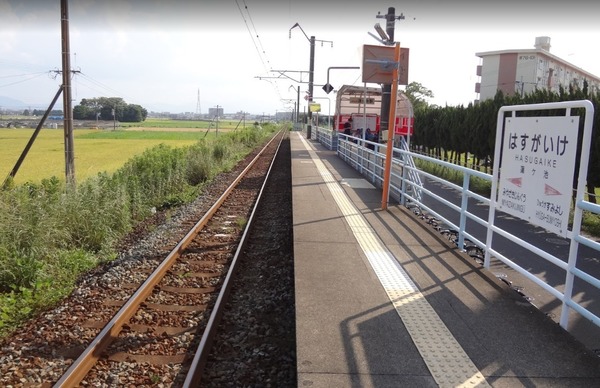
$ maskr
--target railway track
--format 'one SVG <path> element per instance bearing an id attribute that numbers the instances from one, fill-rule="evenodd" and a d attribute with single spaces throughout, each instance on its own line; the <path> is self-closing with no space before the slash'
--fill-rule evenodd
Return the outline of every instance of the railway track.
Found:
<path id="1" fill-rule="evenodd" d="M 98 371 L 110 371 L 112 363 L 144 362 L 171 366 L 180 365 L 178 373 L 174 378 L 174 385 L 180 386 L 181 378 L 186 374 L 182 386 L 197 386 L 229 289 L 230 280 L 235 271 L 238 254 L 244 244 L 247 229 L 251 226 L 255 201 L 260 198 L 262 186 L 268 172 L 264 166 L 271 165 L 283 135 L 281 133 L 270 141 L 225 191 L 219 199 L 126 301 L 112 298 L 107 304 L 123 305 L 115 315 L 54 386 L 59 387 L 72 387 L 87 379 L 86 383 L 93 385 L 94 380 L 106 381 L 109 376 Z M 163 377 L 158 374 L 149 378 L 156 382 Z M 114 369 L 121 370 L 122 366 L 116 365 Z"/>
<path id="2" fill-rule="evenodd" d="M 285 133 L 279 133 L 258 154 L 225 191 L 198 222 L 188 227 L 189 231 L 166 256 L 158 254 L 130 266 L 131 275 L 121 276 L 126 281 L 120 282 L 114 278 L 103 285 L 108 292 L 96 301 L 94 310 L 84 314 L 72 313 L 78 324 L 70 327 L 70 333 L 56 333 L 53 338 L 62 338 L 47 346 L 68 367 L 57 381 L 44 379 L 43 367 L 36 381 L 44 381 L 40 386 L 66 387 L 79 386 L 198 386 L 200 379 L 229 289 L 239 255 L 242 251 L 269 171 Z M 37 357 L 35 351 L 29 351 L 28 363 L 43 363 L 43 350 Z M 24 376 L 19 381 L 32 381 Z M 62 337 L 72 338 L 71 343 Z"/>

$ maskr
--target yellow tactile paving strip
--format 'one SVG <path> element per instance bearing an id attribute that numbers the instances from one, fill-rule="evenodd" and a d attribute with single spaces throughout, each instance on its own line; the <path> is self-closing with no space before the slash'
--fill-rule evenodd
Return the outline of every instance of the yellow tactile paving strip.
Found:
<path id="1" fill-rule="evenodd" d="M 334 178 L 306 140 L 298 134 L 323 179 L 380 281 L 437 384 L 441 387 L 485 387 L 489 386 L 484 377 L 471 360 L 398 262 L 349 199 L 341 186 Z"/>

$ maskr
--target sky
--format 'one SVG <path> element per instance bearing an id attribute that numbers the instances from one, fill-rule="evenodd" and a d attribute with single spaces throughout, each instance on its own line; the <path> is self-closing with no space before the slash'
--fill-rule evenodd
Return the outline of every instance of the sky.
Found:
<path id="1" fill-rule="evenodd" d="M 130 104 L 139 104 L 150 112 L 179 112 L 207 113 L 209 108 L 222 107 L 225 113 L 244 112 L 269 115 L 292 110 L 300 89 L 301 111 L 305 109 L 310 57 L 309 36 L 315 36 L 314 100 L 321 104 L 323 115 L 335 110 L 335 90 L 328 95 L 321 87 L 327 80 L 337 91 L 343 84 L 362 85 L 363 45 L 381 45 L 369 32 L 376 34 L 373 24 L 380 23 L 385 30 L 385 15 L 392 6 L 397 16 L 405 16 L 395 22 L 395 41 L 410 49 L 408 82 L 419 82 L 435 94 L 428 102 L 442 106 L 467 104 L 475 99 L 476 67 L 481 62 L 475 53 L 508 49 L 533 49 L 536 36 L 548 36 L 551 40 L 551 53 L 595 75 L 600 76 L 600 56 L 596 48 L 600 39 L 600 3 L 581 0 L 564 1 L 414 0 L 392 1 L 270 0 L 70 0 L 68 4 L 68 16 L 73 105 L 79 104 L 83 98 L 120 97 Z M 0 110 L 18 108 L 46 109 L 62 83 L 61 0 L 0 0 L 0 102 Z M 62 98 L 56 106 L 62 108 Z"/>

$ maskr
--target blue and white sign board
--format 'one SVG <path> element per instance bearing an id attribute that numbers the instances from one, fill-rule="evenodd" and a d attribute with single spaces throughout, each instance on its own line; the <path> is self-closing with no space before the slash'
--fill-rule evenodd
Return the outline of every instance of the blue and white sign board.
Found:
<path id="1" fill-rule="evenodd" d="M 502 141 L 501 165 L 498 181 L 498 192 L 497 209 L 522 219 L 566 238 L 574 176 L 579 120 L 579 116 L 550 116 L 546 117 L 506 117 Z"/>

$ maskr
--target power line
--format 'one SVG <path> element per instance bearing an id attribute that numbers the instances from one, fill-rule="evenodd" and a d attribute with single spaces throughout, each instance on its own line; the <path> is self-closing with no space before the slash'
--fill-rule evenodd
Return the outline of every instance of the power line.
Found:
<path id="1" fill-rule="evenodd" d="M 20 74 L 10 75 L 0 76 L 0 79 L 5 78 L 22 77 L 26 76 L 39 75 L 49 73 L 46 71 L 42 71 L 44 72 L 40 72 L 30 73 Z"/>
<path id="2" fill-rule="evenodd" d="M 113 93 L 117 96 L 124 97 L 131 101 L 135 100 L 129 96 L 126 95 L 126 94 L 116 90 L 92 78 L 88 75 L 80 72 L 79 74 L 85 79 L 90 82 L 104 89 Z"/>
<path id="3" fill-rule="evenodd" d="M 45 74 L 49 74 L 49 72 L 39 72 L 41 73 L 36 73 L 20 75 L 18 76 L 32 75 L 32 77 L 9 83 L 0 85 L 0 88 L 5 87 L 11 86 L 25 82 L 26 82 L 39 77 Z M 0 77 L 1 78 L 7 78 L 11 76 L 6 76 L 4 77 Z"/>
<path id="4" fill-rule="evenodd" d="M 78 85 L 82 86 L 96 93 L 101 96 L 104 96 L 109 97 L 109 96 L 106 92 L 96 88 L 94 86 L 92 83 L 88 83 L 87 80 L 83 80 L 80 78 L 76 79 Z"/>

